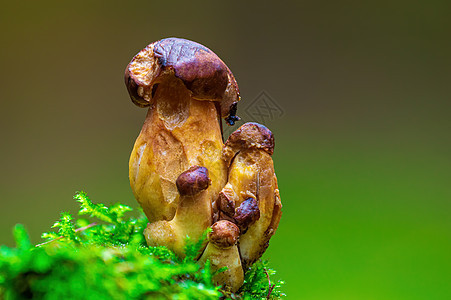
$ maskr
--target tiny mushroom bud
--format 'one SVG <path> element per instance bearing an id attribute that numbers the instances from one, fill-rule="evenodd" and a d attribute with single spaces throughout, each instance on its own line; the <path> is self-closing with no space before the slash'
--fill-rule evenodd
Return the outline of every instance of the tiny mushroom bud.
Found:
<path id="1" fill-rule="evenodd" d="M 241 204 L 237 209 L 234 218 L 236 220 L 237 224 L 240 228 L 242 233 L 244 233 L 250 225 L 256 222 L 260 217 L 260 212 L 257 200 L 251 197 L 244 200 Z"/>
<path id="2" fill-rule="evenodd" d="M 179 175 L 176 181 L 176 185 L 180 195 L 183 196 L 187 195 L 189 196 L 193 196 L 206 189 L 207 189 L 210 184 L 211 180 L 208 176 L 208 171 L 205 167 L 193 166 L 188 170 Z"/>
<path id="3" fill-rule="evenodd" d="M 214 244 L 217 248 L 224 249 L 229 248 L 236 245 L 240 232 L 239 228 L 233 223 L 225 220 L 220 220 L 212 225 L 212 232 L 210 232 L 208 238 L 210 242 Z"/>
<path id="4" fill-rule="evenodd" d="M 230 217 L 233 217 L 235 213 L 235 201 L 237 201 L 236 196 L 234 193 L 233 189 L 225 187 L 219 194 L 218 201 L 217 199 L 218 205 L 218 209 L 225 214 Z"/>

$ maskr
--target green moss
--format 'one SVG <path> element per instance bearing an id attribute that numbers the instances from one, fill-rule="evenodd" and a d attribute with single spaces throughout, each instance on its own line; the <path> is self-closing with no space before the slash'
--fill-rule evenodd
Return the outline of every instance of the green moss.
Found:
<path id="1" fill-rule="evenodd" d="M 212 283 L 212 274 L 209 262 L 202 266 L 194 260 L 206 241 L 206 234 L 198 241 L 189 240 L 185 249 L 186 257 L 182 260 L 165 247 L 147 247 L 142 233 L 148 221 L 142 212 L 136 217 L 124 217 L 132 208 L 118 203 L 109 207 L 100 203 L 95 205 L 83 191 L 73 197 L 81 204 L 79 215 L 88 215 L 88 219 L 79 218 L 75 220 L 71 214 L 64 212 L 54 226 L 58 232 L 46 232 L 42 236 L 46 242 L 33 246 L 24 227 L 20 225 L 15 226 L 14 233 L 16 248 L 0 246 L 0 299 L 22 299 L 26 298 L 41 299 L 217 299 L 221 298 L 242 299 L 279 299 L 282 295 L 279 289 L 282 282 L 271 284 L 268 277 L 275 272 L 266 267 L 266 262 L 258 262 L 246 272 L 245 283 L 237 294 L 228 293 Z"/>

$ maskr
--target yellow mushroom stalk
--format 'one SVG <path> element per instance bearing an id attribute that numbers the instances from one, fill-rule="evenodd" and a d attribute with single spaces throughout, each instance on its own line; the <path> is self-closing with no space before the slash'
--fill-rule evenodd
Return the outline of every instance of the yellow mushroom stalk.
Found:
<path id="1" fill-rule="evenodd" d="M 214 271 L 226 266 L 228 270 L 215 276 L 214 281 L 232 291 L 237 291 L 243 283 L 245 269 L 263 254 L 271 237 L 277 228 L 281 214 L 281 204 L 271 156 L 274 148 L 274 138 L 268 128 L 256 123 L 246 123 L 233 133 L 224 145 L 222 134 L 221 118 L 230 126 L 240 119 L 236 116 L 237 104 L 240 99 L 238 86 L 232 73 L 220 58 L 209 49 L 195 42 L 177 38 L 166 38 L 150 44 L 136 55 L 127 66 L 125 73 L 125 82 L 132 102 L 140 107 L 148 107 L 148 111 L 142 128 L 132 150 L 129 163 L 129 179 L 134 196 L 142 207 L 149 221 L 144 233 L 147 243 L 152 246 L 166 246 L 182 258 L 186 235 L 196 241 L 208 227 L 213 228 L 199 261 L 210 260 Z"/>

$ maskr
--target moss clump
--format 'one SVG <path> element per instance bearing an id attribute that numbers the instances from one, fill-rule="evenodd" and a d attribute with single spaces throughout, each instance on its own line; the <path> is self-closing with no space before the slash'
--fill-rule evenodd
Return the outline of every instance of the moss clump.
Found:
<path id="1" fill-rule="evenodd" d="M 278 299 L 283 295 L 279 290 L 281 282 L 272 285 L 268 277 L 275 272 L 268 269 L 265 262 L 259 262 L 247 271 L 244 285 L 238 293 L 231 294 L 212 283 L 212 273 L 208 261 L 203 267 L 194 260 L 206 241 L 206 232 L 201 240 L 188 242 L 185 249 L 186 257 L 182 260 L 165 247 L 147 247 L 142 233 L 148 221 L 142 212 L 138 217 L 124 217 L 133 209 L 120 203 L 108 207 L 100 203 L 95 205 L 83 191 L 73 197 L 81 204 L 79 215 L 89 215 L 87 219 L 80 218 L 76 220 L 68 213 L 62 213 L 60 219 L 53 225 L 58 231 L 43 233 L 44 243 L 34 246 L 30 242 L 28 234 L 22 225 L 16 225 L 14 229 L 16 248 L 0 246 L 0 299 L 172 299 L 217 299 L 221 298 L 240 299 Z"/>

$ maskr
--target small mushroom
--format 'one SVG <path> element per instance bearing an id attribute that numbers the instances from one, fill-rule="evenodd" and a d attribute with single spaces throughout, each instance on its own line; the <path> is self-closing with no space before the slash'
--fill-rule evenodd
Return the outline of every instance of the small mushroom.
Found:
<path id="1" fill-rule="evenodd" d="M 213 278 L 214 282 L 219 285 L 223 285 L 234 293 L 242 286 L 244 279 L 244 274 L 238 249 L 237 243 L 240 232 L 239 228 L 232 222 L 225 220 L 221 220 L 211 225 L 212 231 L 208 236 L 209 241 L 205 250 L 199 261 L 205 263 L 207 259 L 210 260 L 212 271 L 215 272 L 223 267 L 227 267 L 227 270 L 216 274 Z"/>
<path id="2" fill-rule="evenodd" d="M 277 181 L 271 156 L 274 149 L 274 137 L 269 129 L 259 123 L 246 123 L 230 135 L 224 146 L 223 157 L 229 169 L 228 182 L 221 193 L 229 195 L 236 195 L 235 207 L 237 207 L 233 216 L 236 224 L 240 227 L 241 233 L 238 244 L 243 266 L 246 268 L 255 262 L 264 252 L 268 246 L 270 239 L 277 229 L 281 215 L 281 204 Z"/>
<path id="3" fill-rule="evenodd" d="M 238 200 L 238 198 L 230 184 L 227 184 L 222 190 L 219 194 L 217 200 L 213 204 L 213 222 L 220 220 L 228 220 L 232 222 L 236 222 L 234 218 L 235 212 L 235 204 Z"/>
<path id="4" fill-rule="evenodd" d="M 211 182 L 208 176 L 208 171 L 205 167 L 193 166 L 188 170 L 179 175 L 176 181 L 176 186 L 181 196 L 194 196 L 200 192 L 208 188 Z"/>
<path id="5" fill-rule="evenodd" d="M 223 146 L 221 123 L 221 117 L 229 124 L 233 124 L 239 118 L 235 115 L 237 104 L 240 99 L 238 87 L 233 74 L 219 57 L 206 47 L 188 40 L 176 38 L 166 38 L 150 44 L 136 55 L 127 66 L 125 73 L 125 83 L 133 103 L 140 107 L 148 107 L 148 112 L 141 131 L 134 145 L 129 162 L 129 178 L 133 193 L 151 223 L 159 221 L 170 221 L 181 214 L 177 211 L 183 203 L 180 191 L 189 190 L 190 186 L 181 186 L 178 191 L 176 182 L 179 175 L 193 166 L 200 166 L 208 169 L 211 184 L 205 191 L 193 197 L 202 197 L 194 201 L 212 203 L 227 182 L 227 170 L 225 162 L 221 158 Z M 211 215 L 205 223 L 204 231 L 212 224 Z M 162 246 L 167 244 L 160 239 Z"/>
<path id="6" fill-rule="evenodd" d="M 241 204 L 237 209 L 235 213 L 234 218 L 241 231 L 243 234 L 247 231 L 248 227 L 258 221 L 260 217 L 260 213 L 259 204 L 255 198 L 249 197 L 241 203 Z"/>
<path id="7" fill-rule="evenodd" d="M 174 217 L 171 221 L 163 220 L 149 223 L 144 233 L 148 245 L 153 246 L 165 245 L 182 258 L 184 254 L 185 239 L 187 235 L 197 241 L 200 238 L 205 230 L 211 225 L 211 202 L 205 190 L 210 186 L 210 180 L 208 176 L 208 171 L 205 167 L 193 166 L 188 170 L 179 175 L 176 181 L 176 185 L 180 195 L 180 201 Z"/>

